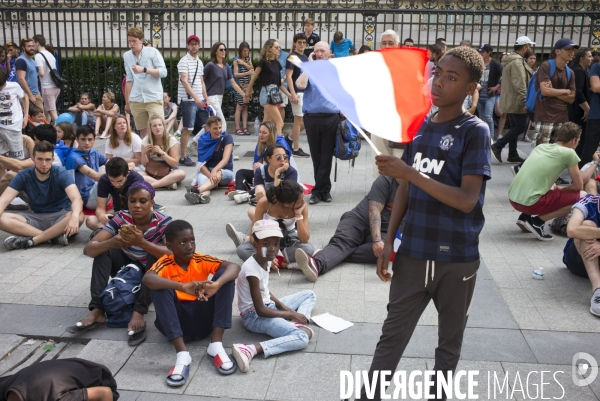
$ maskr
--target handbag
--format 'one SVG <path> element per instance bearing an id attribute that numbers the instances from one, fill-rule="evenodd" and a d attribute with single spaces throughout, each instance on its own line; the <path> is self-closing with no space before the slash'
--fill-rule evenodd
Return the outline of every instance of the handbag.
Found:
<path id="1" fill-rule="evenodd" d="M 39 52 L 38 54 L 42 55 L 50 71 L 50 75 L 52 80 L 57 87 L 59 88 L 63 88 L 67 84 L 67 80 L 62 77 L 58 71 L 54 68 L 52 68 L 43 53 Z"/>
<path id="2" fill-rule="evenodd" d="M 281 104 L 283 103 L 283 99 L 280 92 L 278 87 L 277 86 L 272 84 L 266 87 L 267 96 L 267 100 L 268 104 L 274 105 Z"/>
<path id="3" fill-rule="evenodd" d="M 146 173 L 150 176 L 158 180 L 162 179 L 169 174 L 170 170 L 170 166 L 161 162 L 154 160 L 150 159 L 150 160 L 146 166 Z"/>

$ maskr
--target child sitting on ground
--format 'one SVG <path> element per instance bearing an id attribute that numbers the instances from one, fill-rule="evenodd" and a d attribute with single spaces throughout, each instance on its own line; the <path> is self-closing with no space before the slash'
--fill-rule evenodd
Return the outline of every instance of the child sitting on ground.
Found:
<path id="1" fill-rule="evenodd" d="M 279 300 L 269 292 L 268 285 L 271 262 L 278 253 L 280 240 L 283 236 L 279 225 L 274 220 L 259 220 L 253 226 L 252 232 L 256 253 L 244 262 L 240 273 L 237 279 L 238 297 L 238 306 L 244 326 L 251 332 L 267 334 L 275 339 L 254 344 L 233 344 L 233 355 L 241 371 L 246 373 L 249 368 L 249 362 L 256 355 L 262 353 L 265 358 L 288 351 L 303 349 L 307 346 L 314 333 L 307 325 L 310 319 L 311 312 L 316 302 L 316 296 L 313 291 L 306 290 L 285 297 Z"/>
<path id="2" fill-rule="evenodd" d="M 232 305 L 235 289 L 235 279 L 241 270 L 239 265 L 195 252 L 196 244 L 192 226 L 184 220 L 175 220 L 168 225 L 164 234 L 167 247 L 174 255 L 163 255 L 144 276 L 143 283 L 152 291 L 151 296 L 156 312 L 155 325 L 175 347 L 177 354 L 176 363 L 167 376 L 167 384 L 174 387 L 183 386 L 186 382 L 192 360 L 184 342 L 202 339 L 212 333 L 207 352 L 218 372 L 226 376 L 235 372 L 237 367 L 224 350 L 222 340 L 225 329 L 231 328 L 232 314 Z M 213 275 L 211 280 L 207 279 L 209 274 Z"/>
<path id="3" fill-rule="evenodd" d="M 43 124 L 49 124 L 47 121 L 44 117 L 44 112 L 41 108 L 32 105 L 29 109 L 29 117 L 28 122 L 34 126 L 37 126 Z"/>

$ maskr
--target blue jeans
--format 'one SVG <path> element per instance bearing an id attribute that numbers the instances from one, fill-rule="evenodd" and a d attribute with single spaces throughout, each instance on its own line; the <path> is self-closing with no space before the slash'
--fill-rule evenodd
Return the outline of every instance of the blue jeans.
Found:
<path id="1" fill-rule="evenodd" d="M 242 316 L 242 321 L 247 330 L 256 333 L 267 334 L 275 339 L 259 343 L 261 344 L 265 358 L 270 356 L 279 354 L 284 352 L 303 349 L 308 345 L 309 339 L 307 334 L 303 331 L 295 327 L 293 322 L 280 318 L 267 318 L 259 317 L 254 310 Z M 311 312 L 316 302 L 316 296 L 313 291 L 305 290 L 282 298 L 280 302 L 310 319 Z M 277 310 L 273 301 L 265 306 Z"/>
<path id="2" fill-rule="evenodd" d="M 487 94 L 483 94 L 483 96 L 480 96 L 477 106 L 477 110 L 480 118 L 488 124 L 489 130 L 492 139 L 494 136 L 494 123 L 493 119 L 494 107 L 496 100 L 496 96 L 487 96 Z"/>
<path id="3" fill-rule="evenodd" d="M 234 177 L 234 175 L 233 171 L 224 169 L 221 169 L 222 174 L 222 178 L 220 182 L 219 181 L 218 186 L 226 186 L 233 181 Z M 200 171 L 197 175 L 196 179 L 198 187 L 199 187 L 204 183 L 210 179 L 202 173 Z M 208 168 L 209 172 L 213 170 L 213 168 Z"/>

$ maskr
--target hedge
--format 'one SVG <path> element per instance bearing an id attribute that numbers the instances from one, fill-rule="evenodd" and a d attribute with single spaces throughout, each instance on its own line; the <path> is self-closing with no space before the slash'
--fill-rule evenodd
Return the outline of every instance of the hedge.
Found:
<path id="1" fill-rule="evenodd" d="M 122 56 L 97 56 L 80 54 L 72 57 L 60 57 L 60 73 L 68 80 L 68 85 L 61 90 L 61 104 L 63 110 L 78 102 L 81 93 L 88 92 L 94 104 L 99 104 L 103 93 L 109 91 L 115 93 L 116 101 L 123 111 L 124 97 L 122 91 L 122 82 L 124 75 L 124 68 Z M 178 77 L 177 64 L 181 58 L 164 57 L 167 70 L 167 77 L 163 79 L 163 88 L 171 94 L 173 102 L 176 102 L 178 83 Z M 257 81 L 254 86 L 254 94 L 249 106 L 249 126 L 258 115 L 262 120 L 263 110 L 259 103 L 258 97 L 260 88 Z M 222 109 L 226 119 L 233 120 L 236 106 L 233 89 L 228 89 L 224 96 Z M 293 117 L 290 104 L 286 109 L 286 121 L 293 121 Z M 206 58 L 202 60 L 205 65 L 211 60 Z M 254 60 L 254 65 L 258 64 L 258 60 Z M 227 60 L 230 65 L 233 61 Z"/>

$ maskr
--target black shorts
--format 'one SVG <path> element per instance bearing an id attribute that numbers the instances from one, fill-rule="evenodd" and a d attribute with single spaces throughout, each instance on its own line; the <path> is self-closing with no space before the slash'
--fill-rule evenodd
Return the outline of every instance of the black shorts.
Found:
<path id="1" fill-rule="evenodd" d="M 570 245 L 566 248 L 564 258 L 563 260 L 568 269 L 574 274 L 581 277 L 588 278 L 587 272 L 581 256 L 578 251 L 573 240 Z"/>

